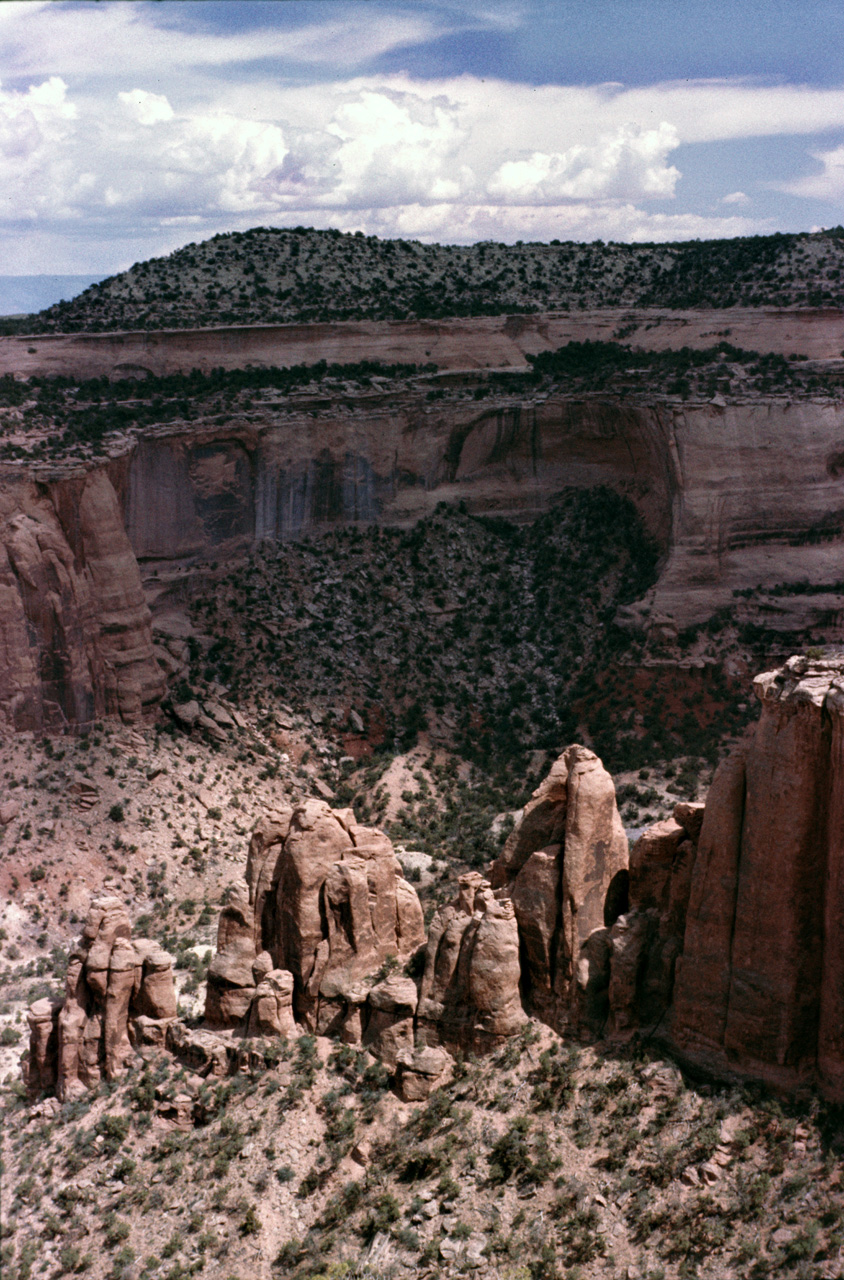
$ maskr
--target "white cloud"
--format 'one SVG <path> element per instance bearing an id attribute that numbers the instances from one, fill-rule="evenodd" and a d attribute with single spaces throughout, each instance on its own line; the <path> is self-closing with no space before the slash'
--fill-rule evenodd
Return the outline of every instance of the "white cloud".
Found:
<path id="1" fill-rule="evenodd" d="M 561 198 L 589 199 L 638 195 L 642 197 L 672 197 L 680 170 L 666 164 L 666 155 L 680 144 L 673 125 L 662 121 L 656 129 L 644 130 L 636 124 L 625 124 L 613 134 L 601 136 L 592 146 L 576 145 L 563 152 L 551 154 L 535 152 L 527 159 L 505 161 L 487 184 L 490 194 L 523 203 L 528 195 L 538 203 L 557 203 Z"/>
<path id="2" fill-rule="evenodd" d="M 809 154 L 822 165 L 821 172 L 801 177 L 790 182 L 773 184 L 778 189 L 793 195 L 829 201 L 840 201 L 844 196 L 844 144 L 827 151 L 814 151 Z"/>
<path id="3" fill-rule="evenodd" d="M 752 202 L 741 190 L 723 196 L 724 217 L 669 212 L 682 179 L 681 145 L 844 128 L 844 90 L 707 81 L 640 87 L 512 84 L 466 76 L 424 81 L 399 74 L 335 79 L 319 84 L 239 77 L 232 65 L 264 57 L 351 65 L 377 50 L 434 37 L 447 24 L 409 10 L 355 27 L 353 11 L 339 5 L 328 20 L 295 30 L 224 36 L 155 27 L 156 7 L 131 4 L 79 8 L 35 2 L 30 5 L 0 4 L 0 57 L 10 73 L 43 66 L 72 75 L 45 74 L 26 87 L 0 88 L 0 234 L 9 269 L 27 271 L 48 245 L 52 270 L 110 269 L 130 261 L 192 238 L 259 222 L 311 224 L 444 240 L 559 238 L 646 240 L 744 234 L 775 228 L 763 219 L 735 216 Z M 814 151 L 822 171 L 779 188 L 807 198 L 830 200 L 844 197 L 844 146 Z M 494 15 L 466 7 L 466 23 L 491 26 Z M 105 261 L 89 245 L 93 240 L 114 244 Z M 517 21 L 502 5 L 498 21 Z"/>
<path id="4" fill-rule="evenodd" d="M 152 93 L 141 89 L 135 89 L 129 92 L 120 92 L 117 96 L 127 109 L 142 125 L 151 126 L 164 121 L 173 120 L 174 112 L 166 96 Z"/>
<path id="5" fill-rule="evenodd" d="M 273 59 L 293 64 L 333 65 L 339 68 L 359 66 L 393 49 L 426 43 L 448 32 L 497 24 L 481 13 L 448 19 L 406 9 L 398 13 L 372 10 L 362 22 L 358 4 L 335 4 L 333 13 L 322 21 L 284 27 L 275 23 L 240 33 L 209 32 L 189 25 L 195 14 L 201 23 L 200 6 L 168 6 L 164 12 L 147 3 L 123 2 L 92 7 L 41 0 L 5 0 L 0 6 L 0 62 L 8 77 L 41 75 L 45 66 L 62 75 L 109 79 L 117 71 L 125 76 L 178 77 L 200 69 L 228 68 Z"/>

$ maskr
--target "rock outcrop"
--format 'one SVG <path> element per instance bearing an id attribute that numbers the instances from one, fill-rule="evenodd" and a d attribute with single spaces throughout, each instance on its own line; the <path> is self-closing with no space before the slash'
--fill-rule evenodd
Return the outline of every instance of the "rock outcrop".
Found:
<path id="1" fill-rule="evenodd" d="M 81 938 L 69 957 L 63 1001 L 38 1000 L 29 1010 L 30 1050 L 25 1074 L 30 1094 L 54 1088 L 60 1100 L 69 1100 L 96 1086 L 102 1077 L 111 1080 L 121 1075 L 138 1045 L 164 1045 L 167 1029 L 177 1015 L 171 957 L 154 942 L 132 939 L 129 918 L 120 899 L 104 897 L 93 900 Z"/>
<path id="2" fill-rule="evenodd" d="M 139 720 L 144 710 L 157 704 L 164 690 L 164 680 L 153 653 L 150 614 L 145 601 L 137 562 L 125 531 L 116 492 L 104 467 L 51 485 L 37 485 L 29 481 L 0 486 L 0 722 L 16 729 L 45 729 L 88 724 L 105 714 L 120 715 L 127 723 Z"/>
<path id="3" fill-rule="evenodd" d="M 436 913 L 430 925 L 417 1017 L 417 1040 L 426 1047 L 443 1046 L 477 1053 L 490 1050 L 521 1028 L 527 1018 L 522 1007 L 519 930 L 513 903 L 503 895 L 496 895 L 489 882 L 475 872 L 460 877 L 458 893 L 453 902 Z"/>
<path id="4" fill-rule="evenodd" d="M 645 831 L 631 854 L 629 906 L 610 929 L 593 933 L 582 950 L 577 971 L 576 1023 L 581 1031 L 622 1036 L 645 1027 L 689 1061 L 723 1076 L 750 1076 L 786 1088 L 815 1083 L 829 1098 L 844 1100 L 844 740 L 844 656 L 824 658 L 793 657 L 781 669 L 758 676 L 753 685 L 761 704 L 761 717 L 752 736 L 718 767 L 705 805 L 677 804 L 673 817 Z"/>
<path id="5" fill-rule="evenodd" d="M 385 1056 L 394 1056 L 404 1044 L 408 1019 L 414 1014 L 415 1000 L 402 984 L 378 982 L 381 967 L 409 959 L 426 941 L 422 913 L 416 891 L 404 880 L 390 841 L 381 831 L 360 826 L 350 810 L 333 810 L 324 801 L 312 800 L 299 807 L 270 814 L 257 825 L 250 844 L 246 883 L 238 887 L 221 913 L 216 954 L 209 970 L 205 1020 L 210 1028 L 252 1031 L 275 1020 L 290 1030 L 292 1018 L 320 1034 L 338 1034 L 355 1044 L 367 1035 L 384 1046 Z"/>
<path id="6" fill-rule="evenodd" d="M 561 755 L 526 807 L 522 819 L 511 834 L 491 873 L 492 884 L 512 902 L 522 953 L 521 991 L 527 1008 L 550 1025 L 560 1028 L 567 1024 L 578 959 L 597 931 L 610 927 L 627 906 L 628 843 L 617 808 L 613 783 L 597 756 L 585 746 L 573 745 Z"/>
<path id="7" fill-rule="evenodd" d="M 844 655 L 828 659 L 791 658 L 782 669 L 759 676 L 753 685 L 763 707 L 753 740 L 718 775 L 708 801 L 691 886 L 683 956 L 678 968 L 672 1027 L 673 1040 L 683 1052 L 717 1066 L 734 1068 L 786 1085 L 815 1078 L 829 1096 L 844 1097 L 844 766 Z"/>

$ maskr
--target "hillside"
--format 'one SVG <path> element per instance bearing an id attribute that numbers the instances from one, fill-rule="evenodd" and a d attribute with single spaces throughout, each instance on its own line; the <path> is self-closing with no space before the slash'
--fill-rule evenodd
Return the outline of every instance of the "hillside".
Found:
<path id="1" fill-rule="evenodd" d="M 506 245 L 489 241 L 469 246 L 435 245 L 304 228 L 288 229 L 261 228 L 222 235 L 132 267 L 23 322 L 12 322 L 20 332 L 65 332 L 173 328 L 368 319 L 399 320 L 623 306 L 681 308 L 751 306 L 839 307 L 844 301 L 844 233 L 840 227 L 831 231 L 670 244 L 538 243 Z"/>

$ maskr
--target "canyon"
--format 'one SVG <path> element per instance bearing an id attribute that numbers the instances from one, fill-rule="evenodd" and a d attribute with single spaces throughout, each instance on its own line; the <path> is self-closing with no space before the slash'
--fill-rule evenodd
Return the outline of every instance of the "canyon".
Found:
<path id="1" fill-rule="evenodd" d="M 745 620 L 769 631 L 839 640 L 844 609 L 839 567 L 844 525 L 844 406 L 832 395 L 734 393 L 704 401 L 663 394 L 541 394 L 492 382 L 483 364 L 524 369 L 526 356 L 578 335 L 612 335 L 621 317 L 603 313 L 440 322 L 379 322 L 195 332 L 43 337 L 29 356 L 23 338 L 0 338 L 0 370 L 119 374 L 194 367 L 366 356 L 436 359 L 442 373 L 375 381 L 365 389 L 259 397 L 226 413 L 113 434 L 104 459 L 0 463 L 5 582 L 0 633 L 14 679 L 0 698 L 2 716 L 17 728 L 88 721 L 103 706 L 132 719 L 154 704 L 164 687 L 151 658 L 149 611 L 168 611 L 191 595 L 190 581 L 204 582 L 210 564 L 236 563 L 250 548 L 364 523 L 409 528 L 441 502 L 464 503 L 470 513 L 526 521 L 549 509 L 563 488 L 609 486 L 632 501 L 660 550 L 660 572 L 651 590 L 618 613 L 622 626 L 670 639 L 753 593 Z M 703 344 L 724 332 L 764 350 L 812 353 L 818 377 L 837 379 L 844 331 L 839 313 L 751 312 L 624 317 L 644 350 Z M 57 560 L 64 566 L 62 588 L 31 592 L 26 582 L 53 580 Z M 21 519 L 36 533 L 24 555 Z M 103 547 L 85 549 L 95 523 Z"/>
<path id="2" fill-rule="evenodd" d="M 844 614 L 844 312 L 803 307 L 573 308 L 521 314 L 0 336 L 0 987 L 3 1149 L 15 1279 L 87 1270 L 94 1280 L 173 1276 L 479 1275 L 504 1278 L 836 1276 L 844 1240 L 842 986 Z M 582 346 L 587 375 L 560 373 L 565 352 Z"/>

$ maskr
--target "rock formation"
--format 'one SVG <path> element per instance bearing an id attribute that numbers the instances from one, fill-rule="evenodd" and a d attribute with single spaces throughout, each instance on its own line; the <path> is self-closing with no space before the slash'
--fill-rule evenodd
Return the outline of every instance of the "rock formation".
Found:
<path id="1" fill-rule="evenodd" d="M 844 1100 L 844 683 L 844 654 L 826 658 L 793 657 L 780 669 L 758 676 L 753 687 L 763 707 L 755 733 L 717 769 L 706 804 L 677 804 L 673 819 L 658 823 L 641 836 L 630 859 L 629 906 L 611 927 L 591 933 L 582 949 L 576 972 L 575 1021 L 581 1031 L 622 1036 L 644 1026 L 687 1060 L 722 1075 L 752 1076 L 786 1088 L 815 1082 L 829 1098 Z"/>
<path id="2" fill-rule="evenodd" d="M 573 745 L 560 756 L 525 808 L 524 814 L 492 869 L 491 882 L 512 901 L 523 957 L 521 980 L 522 995 L 529 1010 L 552 1026 L 562 1027 L 567 1021 L 575 969 L 582 951 L 595 931 L 610 926 L 626 907 L 628 843 L 616 805 L 613 781 L 595 754 L 585 746 Z"/>
<path id="3" fill-rule="evenodd" d="M 209 970 L 205 1021 L 210 1028 L 252 1031 L 277 1019 L 288 1030 L 292 1019 L 321 1034 L 338 1034 L 356 1044 L 366 1035 L 384 1045 L 386 1055 L 395 1056 L 406 1037 L 406 1030 L 387 1035 L 391 1023 L 405 1026 L 416 1008 L 406 984 L 377 982 L 379 970 L 386 964 L 405 961 L 426 941 L 421 908 L 416 892 L 403 878 L 389 839 L 380 831 L 359 826 L 350 810 L 332 810 L 326 802 L 311 799 L 300 807 L 271 813 L 257 825 L 250 844 L 246 883 L 238 887 L 221 913 L 216 954 Z"/>
<path id="4" fill-rule="evenodd" d="M 167 1028 L 177 1016 L 171 957 L 154 942 L 132 939 L 129 918 L 119 898 L 104 897 L 93 900 L 81 938 L 69 957 L 63 1001 L 38 1000 L 29 1010 L 30 1050 L 26 1074 L 29 1091 L 33 1094 L 54 1088 L 60 1100 L 69 1100 L 96 1086 L 102 1077 L 113 1079 L 121 1074 L 138 1044 L 164 1045 Z"/>
<path id="5" fill-rule="evenodd" d="M 138 721 L 144 709 L 158 703 L 165 685 L 153 653 L 150 614 L 144 598 L 138 565 L 124 528 L 116 493 L 104 467 L 45 487 L 28 482 L 0 486 L 0 721 L 16 729 L 62 728 L 68 725 L 86 725 L 104 714 L 120 715 L 126 722 Z"/>
<path id="6" fill-rule="evenodd" d="M 309 1029 L 369 1047 L 382 1061 L 419 1080 L 407 1089 L 423 1089 L 422 1078 L 440 1076 L 410 1065 L 422 1048 L 486 1052 L 517 1032 L 532 1012 L 557 1027 L 568 1023 L 577 960 L 592 938 L 613 923 L 626 904 L 627 842 L 617 810 L 612 780 L 592 751 L 575 745 L 563 754 L 532 798 L 487 881 L 477 871 L 461 876 L 455 901 L 436 912 L 428 933 L 421 984 L 395 973 L 379 980 L 378 971 L 392 958 L 400 962 L 419 950 L 426 938 L 416 891 L 402 879 L 389 839 L 380 832 L 359 826 L 350 811 L 337 811 L 317 800 L 265 815 L 252 833 L 245 882 L 234 887 L 220 915 L 217 952 L 209 969 L 205 1011 L 207 1028 L 250 1035 L 287 1033 L 295 1021 Z"/>
<path id="7" fill-rule="evenodd" d="M 785 1084 L 815 1077 L 830 1096 L 844 1098 L 844 697 L 844 656 L 828 659 L 791 658 L 782 669 L 759 676 L 753 684 L 763 708 L 753 740 L 718 775 L 708 800 L 691 887 L 682 963 L 678 967 L 672 1033 L 677 1047 L 693 1056 Z"/>
<path id="8" fill-rule="evenodd" d="M 418 1043 L 430 1047 L 439 1046 L 476 1052 L 489 1050 L 520 1029 L 526 1020 L 520 990 L 519 930 L 513 903 L 495 892 L 478 872 L 461 876 L 456 900 L 436 913 L 430 926 L 417 1017 Z"/>

